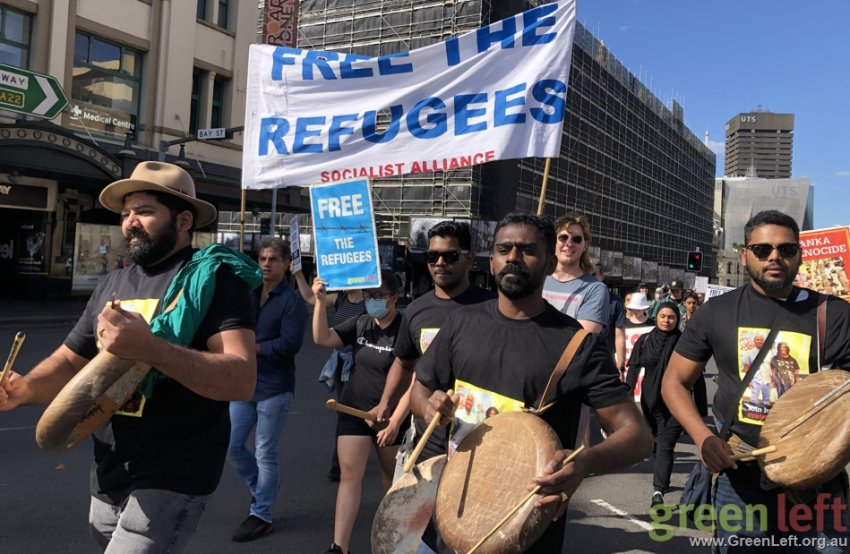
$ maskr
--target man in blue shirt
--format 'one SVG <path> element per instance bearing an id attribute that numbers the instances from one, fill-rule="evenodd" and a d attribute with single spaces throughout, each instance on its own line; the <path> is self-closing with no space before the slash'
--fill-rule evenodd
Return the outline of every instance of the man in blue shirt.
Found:
<path id="1" fill-rule="evenodd" d="M 256 330 L 257 382 L 255 393 L 251 401 L 230 402 L 231 433 L 228 460 L 249 488 L 253 498 L 249 516 L 234 532 L 232 539 L 238 543 L 253 540 L 272 531 L 272 512 L 279 486 L 279 464 L 278 443 L 294 392 L 295 384 L 295 355 L 301 348 L 307 320 L 307 310 L 304 302 L 287 283 L 284 278 L 291 261 L 289 242 L 278 238 L 263 239 L 258 259 L 263 275 L 263 285 L 253 292 L 254 308 L 257 320 Z M 255 452 L 251 453 L 244 444 L 256 424 Z"/>

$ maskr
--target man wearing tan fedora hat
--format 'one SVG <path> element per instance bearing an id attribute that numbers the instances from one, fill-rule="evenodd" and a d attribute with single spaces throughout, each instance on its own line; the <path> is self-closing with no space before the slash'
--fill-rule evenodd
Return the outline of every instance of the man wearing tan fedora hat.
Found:
<path id="1" fill-rule="evenodd" d="M 119 214 L 131 264 L 106 276 L 93 293 L 82 316 L 60 347 L 23 377 L 15 372 L 0 388 L 0 412 L 22 405 L 50 402 L 73 376 L 82 371 L 101 349 L 118 357 L 142 362 L 154 368 L 132 396 L 93 435 L 95 463 L 91 474 L 90 530 L 101 548 L 110 552 L 178 552 L 184 549 L 194 532 L 208 496 L 216 489 L 222 472 L 229 438 L 228 400 L 250 400 L 256 381 L 255 337 L 250 292 L 262 279 L 256 264 L 242 254 L 216 244 L 196 253 L 191 246 L 191 230 L 211 224 L 217 216 L 214 206 L 197 198 L 192 177 L 179 166 L 153 161 L 139 163 L 130 178 L 113 182 L 102 191 L 99 199 L 106 208 Z"/>

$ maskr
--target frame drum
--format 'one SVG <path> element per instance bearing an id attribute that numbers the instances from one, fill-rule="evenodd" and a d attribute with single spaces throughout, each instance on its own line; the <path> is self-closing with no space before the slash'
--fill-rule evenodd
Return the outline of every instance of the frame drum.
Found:
<path id="1" fill-rule="evenodd" d="M 777 447 L 777 451 L 758 457 L 758 461 L 768 479 L 781 486 L 791 489 L 810 489 L 824 483 L 841 472 L 850 461 L 850 426 L 847 422 L 847 415 L 850 411 L 850 372 L 842 370 L 823 370 L 807 377 L 793 386 L 777 400 L 769 412 L 759 437 L 759 447 L 773 445 Z M 818 407 L 813 404 L 841 385 L 846 385 Z"/>
<path id="2" fill-rule="evenodd" d="M 383 499 L 373 520 L 371 535 L 372 554 L 415 554 L 421 542 L 422 536 L 431 518 L 433 512 L 438 483 L 446 464 L 447 456 L 440 454 L 416 465 L 410 473 L 406 473 L 395 482 Z"/>
<path id="3" fill-rule="evenodd" d="M 533 478 L 542 473 L 544 467 L 562 447 L 553 429 L 538 416 L 523 412 L 505 412 L 486 419 L 465 437 L 447 463 L 438 487 L 436 505 L 436 523 L 443 540 L 456 552 L 467 552 L 498 524 L 528 493 Z M 528 548 L 543 535 L 559 507 L 558 502 L 536 509 L 533 503 L 545 495 L 534 495 L 516 513 L 475 551 L 481 553 L 520 553 Z"/>
<path id="4" fill-rule="evenodd" d="M 36 443 L 44 450 L 53 450 L 73 447 L 87 437 L 110 418 L 114 412 L 130 399 L 150 369 L 147 365 L 119 358 L 105 351 L 101 351 L 67 383 L 46 409 L 36 426 Z"/>

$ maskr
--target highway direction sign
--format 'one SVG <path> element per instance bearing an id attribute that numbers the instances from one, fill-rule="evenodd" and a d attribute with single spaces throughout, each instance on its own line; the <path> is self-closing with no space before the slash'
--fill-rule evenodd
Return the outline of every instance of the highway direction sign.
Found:
<path id="1" fill-rule="evenodd" d="M 54 77 L 11 66 L 0 64 L 0 109 L 5 109 L 25 114 L 51 119 L 55 118 L 64 108 L 68 104 L 68 100 Z"/>

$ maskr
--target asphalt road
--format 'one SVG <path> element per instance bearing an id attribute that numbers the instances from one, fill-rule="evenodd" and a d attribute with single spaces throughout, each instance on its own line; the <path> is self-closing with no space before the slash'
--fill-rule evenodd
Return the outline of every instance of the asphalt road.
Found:
<path id="1" fill-rule="evenodd" d="M 255 552 L 298 553 L 323 552 L 331 542 L 336 484 L 326 480 L 336 418 L 323 407 L 329 393 L 316 379 L 327 352 L 313 345 L 308 336 L 297 360 L 299 370 L 296 396 L 281 439 L 283 481 L 272 534 L 246 545 L 230 542 L 231 531 L 247 516 L 249 494 L 230 468 L 226 467 L 219 489 L 211 499 L 189 551 L 193 553 L 230 553 Z M 87 533 L 89 450 L 88 443 L 58 454 L 40 452 L 33 439 L 34 430 L 42 408 L 28 407 L 0 415 L 0 550 L 5 554 L 52 552 L 83 553 L 96 551 Z M 622 473 L 588 478 L 571 501 L 565 552 L 679 552 L 691 548 L 686 537 L 707 535 L 688 529 L 665 543 L 652 540 L 649 534 L 649 503 L 651 492 L 651 465 L 646 461 Z M 361 509 L 350 550 L 356 554 L 368 553 L 371 520 L 382 495 L 374 456 L 367 470 Z M 33 326 L 25 330 L 29 334 L 15 367 L 23 372 L 52 351 L 61 341 L 71 325 Z M 666 497 L 669 504 L 676 501 L 695 455 L 686 437 L 677 448 L 673 491 Z M 0 350 L 4 350 L 18 329 L 0 328 Z M 709 379 L 709 396 L 715 389 Z M 696 553 L 708 548 L 693 548 Z"/>

